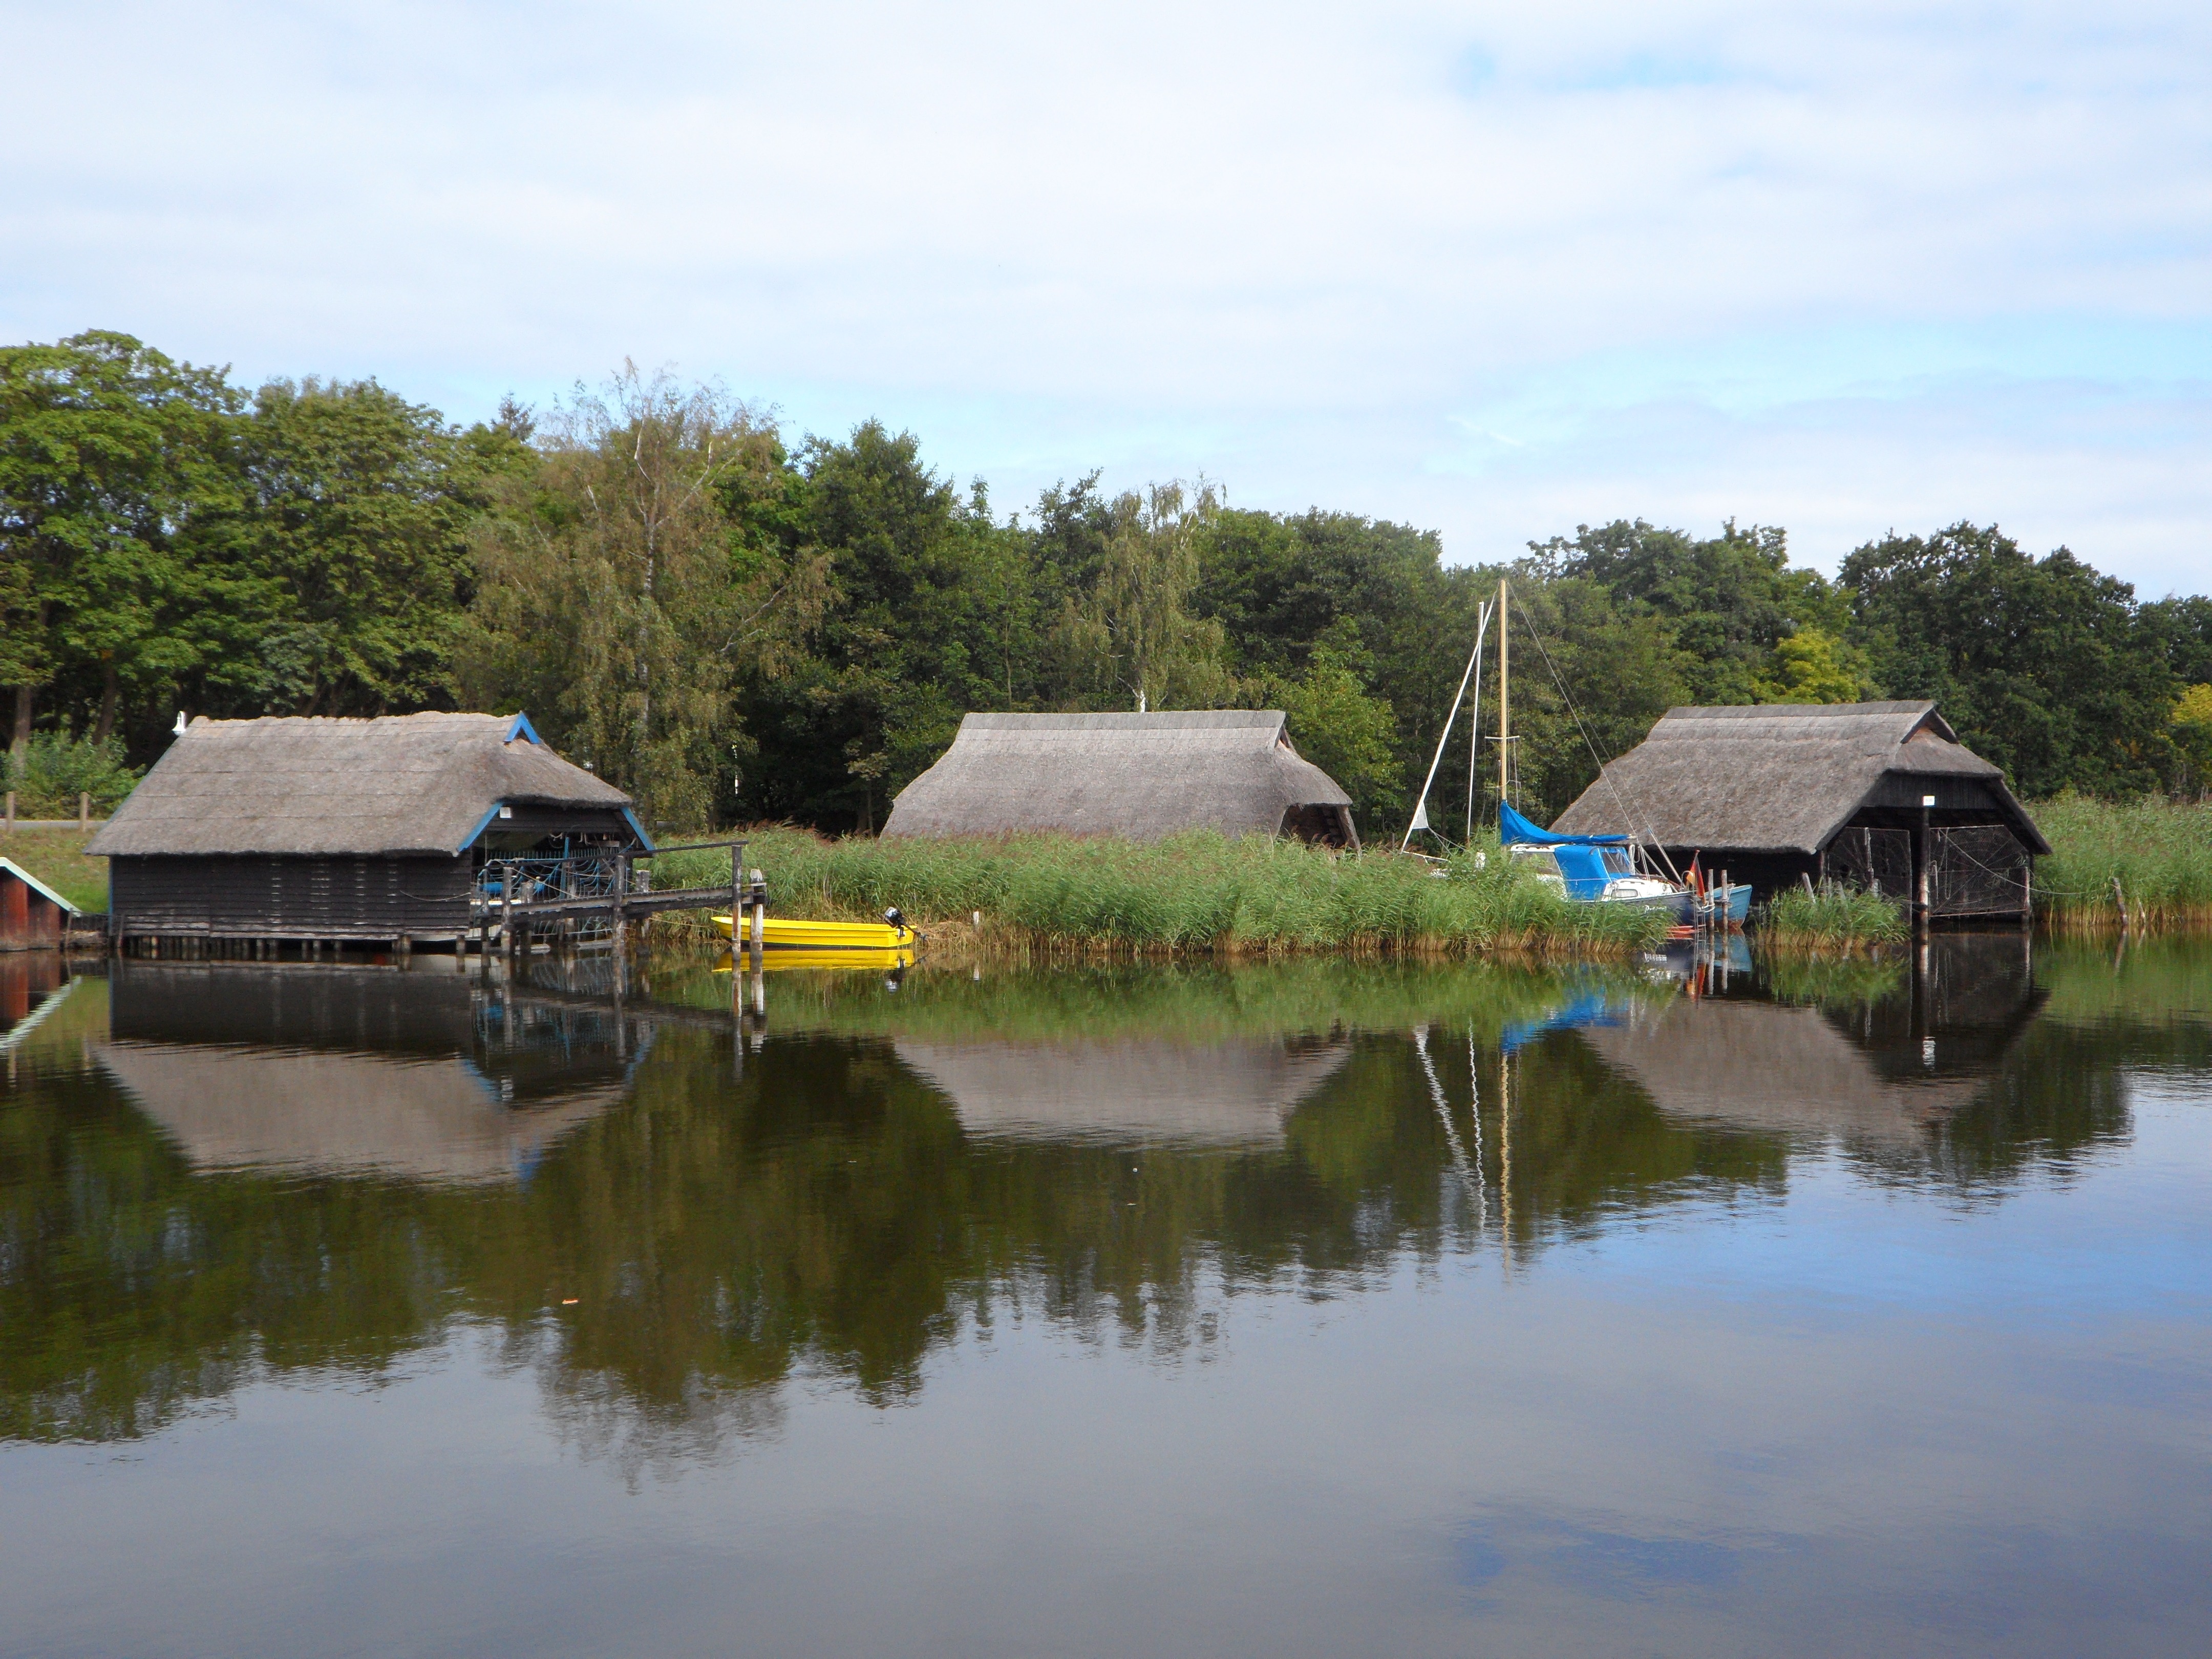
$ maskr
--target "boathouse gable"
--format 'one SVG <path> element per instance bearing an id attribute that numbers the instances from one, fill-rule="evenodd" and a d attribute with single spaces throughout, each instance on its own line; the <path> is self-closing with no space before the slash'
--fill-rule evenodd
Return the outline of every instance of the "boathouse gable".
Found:
<path id="1" fill-rule="evenodd" d="M 1762 898 L 1778 886 L 1829 878 L 1902 897 L 1932 917 L 2022 915 L 2030 902 L 2033 858 L 2050 852 L 2049 844 L 2005 783 L 2000 769 L 1966 749 L 1929 701 L 1896 701 L 1854 704 L 1676 708 L 1668 711 L 1639 747 L 1613 761 L 1553 825 L 1562 834 L 1622 833 L 1664 849 L 1680 866 L 1696 858 L 1708 872 L 1726 869 Z"/>
<path id="2" fill-rule="evenodd" d="M 458 935 L 468 928 L 477 878 L 487 858 L 577 844 L 635 849 L 649 845 L 624 793 L 555 754 L 522 717 L 443 713 L 367 719 L 194 720 L 86 848 L 111 860 L 111 933 L 218 938 L 386 940 Z"/>
<path id="3" fill-rule="evenodd" d="M 969 714 L 945 755 L 899 793 L 884 832 L 890 836 L 951 836 L 1055 832 L 1153 840 L 1188 830 L 1212 829 L 1228 836 L 1290 836 L 1332 846 L 1358 846 L 1350 797 L 1328 775 L 1296 754 L 1281 711 L 1213 710 L 1136 714 Z"/>

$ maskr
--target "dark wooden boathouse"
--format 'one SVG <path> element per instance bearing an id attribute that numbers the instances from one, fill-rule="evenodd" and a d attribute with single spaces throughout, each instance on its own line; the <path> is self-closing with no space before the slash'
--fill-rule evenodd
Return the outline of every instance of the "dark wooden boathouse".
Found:
<path id="1" fill-rule="evenodd" d="M 1904 899 L 1923 920 L 2021 919 L 2031 912 L 2033 859 L 2051 849 L 1994 765 L 1969 751 L 1928 701 L 1849 704 L 1674 708 L 1641 745 L 1612 763 L 1552 826 L 1564 834 L 1622 833 L 1664 850 L 1680 869 L 1697 859 L 1705 872 L 1749 882 L 1757 898 L 1802 880 L 1834 879 Z"/>
<path id="2" fill-rule="evenodd" d="M 111 860 L 111 938 L 118 951 L 146 939 L 281 945 L 461 943 L 501 876 L 512 878 L 517 860 L 573 860 L 598 853 L 617 860 L 651 846 L 624 793 L 558 756 L 521 716 L 431 713 L 373 719 L 279 718 L 193 720 L 86 848 Z"/>

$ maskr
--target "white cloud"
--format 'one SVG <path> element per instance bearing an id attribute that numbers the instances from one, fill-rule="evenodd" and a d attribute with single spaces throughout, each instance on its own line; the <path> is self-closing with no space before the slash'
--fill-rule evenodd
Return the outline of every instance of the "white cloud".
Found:
<path id="1" fill-rule="evenodd" d="M 297 6 L 10 7 L 0 15 L 18 72 L 0 158 L 0 331 L 20 339 L 114 325 L 242 373 L 367 373 L 471 416 L 510 385 L 538 396 L 631 356 L 714 375 L 827 429 L 876 411 L 914 425 L 944 465 L 992 477 L 1004 505 L 1050 478 L 1105 464 L 1118 480 L 1205 470 L 1255 505 L 1337 505 L 1441 526 L 1455 556 L 1492 553 L 1610 512 L 1778 519 L 1824 562 L 1872 528 L 1991 516 L 2153 586 L 2199 586 L 2212 368 L 2212 16 L 2185 6 L 1486 7 Z"/>

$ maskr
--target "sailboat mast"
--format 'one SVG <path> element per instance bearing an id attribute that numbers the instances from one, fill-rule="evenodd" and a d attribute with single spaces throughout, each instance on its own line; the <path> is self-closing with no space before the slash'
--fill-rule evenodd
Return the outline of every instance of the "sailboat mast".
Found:
<path id="1" fill-rule="evenodd" d="M 1506 611 L 1508 592 L 1506 579 L 1501 576 L 1497 601 L 1499 624 L 1498 682 L 1500 709 L 1498 735 L 1499 756 L 1499 790 L 1501 810 L 1508 799 L 1511 733 L 1510 718 L 1508 631 Z"/>

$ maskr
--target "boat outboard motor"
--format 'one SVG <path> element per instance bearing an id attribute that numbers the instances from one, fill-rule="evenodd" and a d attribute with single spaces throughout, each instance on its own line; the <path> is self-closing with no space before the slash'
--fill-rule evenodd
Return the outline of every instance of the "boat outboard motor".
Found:
<path id="1" fill-rule="evenodd" d="M 886 908 L 883 915 L 884 921 L 895 927 L 903 927 L 907 926 L 906 919 L 897 907 L 894 906 Z"/>

